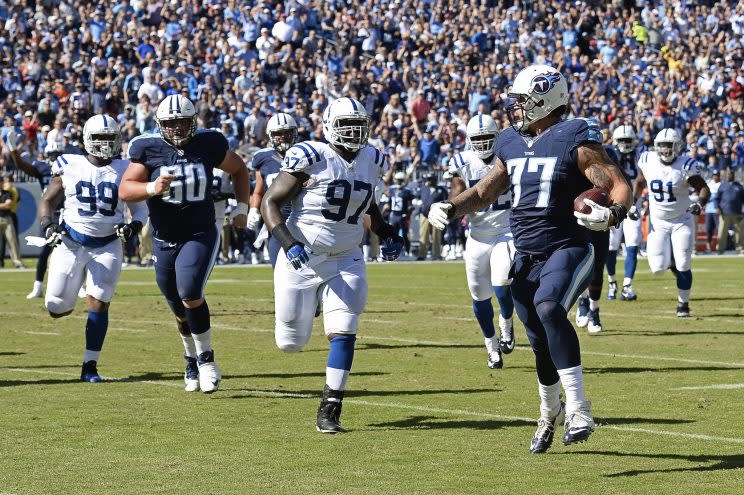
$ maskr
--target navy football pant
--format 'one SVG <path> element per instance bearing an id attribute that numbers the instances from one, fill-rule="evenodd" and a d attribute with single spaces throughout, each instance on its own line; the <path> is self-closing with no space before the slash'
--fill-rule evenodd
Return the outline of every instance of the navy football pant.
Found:
<path id="1" fill-rule="evenodd" d="M 568 318 L 567 313 L 578 297 L 586 288 L 593 268 L 594 254 L 591 244 L 558 249 L 549 255 L 538 257 L 517 253 L 513 269 L 512 294 L 517 314 L 523 323 L 536 359 L 536 365 L 539 382 L 544 385 L 553 385 L 559 381 L 558 369 L 572 368 L 581 365 L 579 341 L 575 330 Z"/>
<path id="2" fill-rule="evenodd" d="M 220 235 L 215 225 L 214 229 L 196 234 L 190 239 L 184 242 L 167 242 L 153 238 L 154 264 L 157 284 L 175 315 L 181 318 L 185 318 L 185 309 L 181 301 L 197 300 L 203 297 L 204 287 L 214 265 L 219 249 Z"/>

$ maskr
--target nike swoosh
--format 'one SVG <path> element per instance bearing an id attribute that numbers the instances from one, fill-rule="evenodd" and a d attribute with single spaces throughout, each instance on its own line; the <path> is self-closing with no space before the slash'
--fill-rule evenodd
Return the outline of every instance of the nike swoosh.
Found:
<path id="1" fill-rule="evenodd" d="M 353 261 L 357 261 L 361 260 L 361 258 L 354 258 Z"/>

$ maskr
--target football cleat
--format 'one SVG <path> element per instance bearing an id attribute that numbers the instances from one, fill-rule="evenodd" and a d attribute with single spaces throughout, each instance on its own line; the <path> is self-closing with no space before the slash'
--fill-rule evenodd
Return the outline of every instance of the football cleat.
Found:
<path id="1" fill-rule="evenodd" d="M 608 299 L 606 300 L 614 300 L 616 299 L 617 289 L 617 283 L 615 282 L 609 282 L 609 284 L 606 298 Z"/>
<path id="2" fill-rule="evenodd" d="M 26 297 L 26 299 L 40 298 L 44 296 L 43 291 L 41 287 L 34 287 L 34 288 Z"/>
<path id="3" fill-rule="evenodd" d="M 92 383 L 97 383 L 103 381 L 102 377 L 98 374 L 97 367 L 97 362 L 94 360 L 83 362 L 81 374 L 80 381 Z"/>
<path id="4" fill-rule="evenodd" d="M 564 427 L 565 431 L 562 440 L 565 445 L 586 441 L 594 430 L 595 424 L 591 412 L 591 402 L 587 400 L 582 402 L 577 408 L 566 412 Z"/>
<path id="5" fill-rule="evenodd" d="M 589 318 L 588 319 L 589 309 L 589 298 L 584 296 L 580 296 L 577 302 L 576 325 L 581 328 L 587 326 Z"/>
<path id="6" fill-rule="evenodd" d="M 620 296 L 621 300 L 629 301 L 633 301 L 637 299 L 637 295 L 634 293 L 633 288 L 631 284 L 630 284 L 623 286 L 623 288 Z"/>
<path id="7" fill-rule="evenodd" d="M 514 349 L 516 344 L 513 326 L 513 318 L 506 319 L 499 315 L 499 325 L 501 332 L 499 344 L 500 349 L 503 354 L 510 354 Z"/>
<path id="8" fill-rule="evenodd" d="M 689 305 L 688 301 L 683 303 L 678 303 L 676 310 L 676 315 L 681 318 L 686 317 L 690 317 L 690 312 Z"/>
<path id="9" fill-rule="evenodd" d="M 541 417 L 538 421 L 538 428 L 531 442 L 530 452 L 534 454 L 544 453 L 551 447 L 554 437 L 555 429 L 558 424 L 564 421 L 565 417 L 565 403 L 561 400 L 559 411 L 557 415 L 551 418 L 549 417 Z"/>
<path id="10" fill-rule="evenodd" d="M 317 432 L 333 434 L 341 432 L 345 432 L 339 421 L 342 408 L 342 403 L 344 392 L 331 389 L 327 384 L 324 387 L 321 402 L 317 413 L 316 426 Z"/>
<path id="11" fill-rule="evenodd" d="M 218 389 L 221 379 L 221 372 L 214 360 L 214 350 L 202 352 L 197 358 L 199 386 L 202 392 L 207 393 L 212 393 Z"/>
<path id="12" fill-rule="evenodd" d="M 502 353 L 500 347 L 497 347 L 493 350 L 487 352 L 488 356 L 487 363 L 488 368 L 493 369 L 499 369 L 503 368 L 503 364 Z"/>
<path id="13" fill-rule="evenodd" d="M 199 391 L 199 370 L 196 358 L 184 356 L 186 361 L 186 369 L 184 375 L 185 391 L 192 392 Z"/>
<path id="14" fill-rule="evenodd" d="M 599 308 L 589 311 L 588 318 L 588 322 L 587 329 L 589 333 L 599 333 L 603 331 L 601 324 L 599 314 Z"/>

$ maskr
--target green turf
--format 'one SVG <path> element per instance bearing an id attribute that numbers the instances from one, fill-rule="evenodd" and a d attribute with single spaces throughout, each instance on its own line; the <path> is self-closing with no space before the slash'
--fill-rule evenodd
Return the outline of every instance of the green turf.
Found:
<path id="1" fill-rule="evenodd" d="M 207 288 L 215 331 L 216 356 L 225 376 L 220 391 L 210 396 L 182 391 L 182 345 L 150 270 L 125 270 L 111 308 L 110 328 L 100 365 L 101 373 L 116 380 L 97 385 L 77 383 L 84 339 L 82 300 L 71 317 L 54 321 L 44 314 L 40 300 L 26 301 L 34 273 L 0 270 L 0 409 L 1 433 L 0 494 L 419 494 L 744 494 L 743 389 L 684 390 L 679 387 L 744 383 L 744 258 L 696 258 L 692 305 L 693 318 L 681 321 L 674 316 L 676 290 L 672 276 L 652 277 L 642 261 L 636 283 L 639 302 L 601 301 L 605 334 L 590 336 L 580 331 L 588 394 L 600 426 L 587 443 L 566 447 L 557 440 L 548 455 L 534 456 L 527 451 L 538 409 L 535 372 L 523 329 L 518 325 L 518 349 L 506 357 L 504 370 L 488 370 L 481 336 L 472 317 L 463 264 L 390 264 L 369 266 L 370 292 L 342 419 L 349 433 L 332 437 L 315 433 L 314 418 L 323 382 L 327 344 L 319 326 L 304 353 L 287 355 L 274 348 L 272 282 L 270 268 L 217 268 Z"/>

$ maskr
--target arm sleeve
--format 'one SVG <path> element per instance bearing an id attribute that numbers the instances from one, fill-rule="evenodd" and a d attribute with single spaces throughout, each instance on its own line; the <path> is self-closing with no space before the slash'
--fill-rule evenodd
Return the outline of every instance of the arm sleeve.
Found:
<path id="1" fill-rule="evenodd" d="M 281 165 L 281 171 L 285 171 L 290 173 L 299 172 L 303 172 L 309 174 L 312 168 L 321 161 L 321 156 L 318 150 L 313 146 L 306 142 L 296 144 L 288 150 Z"/>

